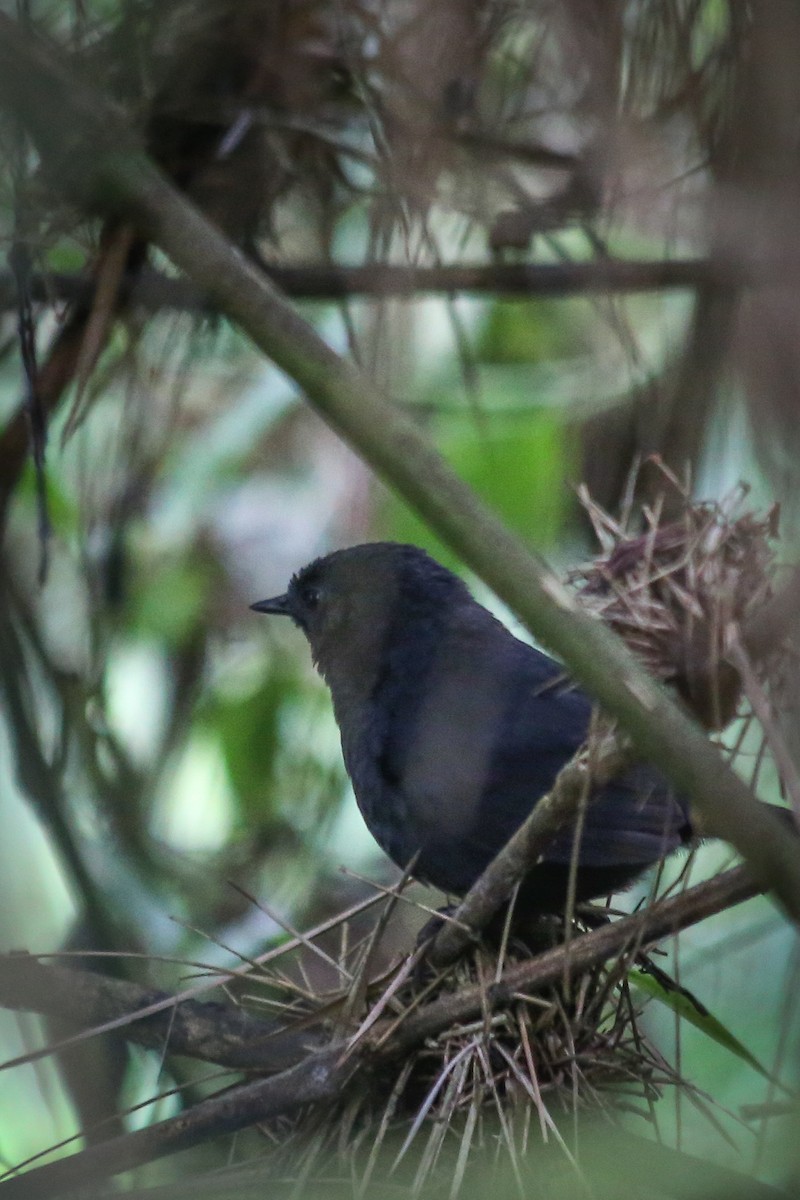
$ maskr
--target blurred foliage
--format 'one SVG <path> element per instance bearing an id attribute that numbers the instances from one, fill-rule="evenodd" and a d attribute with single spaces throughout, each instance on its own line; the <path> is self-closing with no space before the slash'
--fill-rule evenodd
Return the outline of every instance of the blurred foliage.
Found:
<path id="1" fill-rule="evenodd" d="M 395 874 L 366 836 L 348 789 L 328 700 L 297 630 L 249 614 L 250 602 L 282 591 L 293 571 L 327 549 L 378 536 L 417 542 L 457 568 L 453 555 L 305 407 L 293 388 L 217 315 L 152 309 L 143 266 L 170 275 L 162 256 L 135 242 L 123 264 L 135 298 L 113 300 L 107 337 L 81 380 L 81 337 L 73 338 L 71 372 L 48 397 L 44 514 L 25 434 L 15 458 L 13 431 L 28 428 L 16 324 L 25 307 L 9 275 L 0 316 L 0 491 L 7 492 L 0 582 L 3 678 L 19 686 L 0 691 L 1 950 L 79 947 L 130 954 L 110 963 L 121 975 L 175 990 L 199 962 L 232 966 L 370 891 L 339 864 L 384 883 Z M 762 104 L 776 41 L 800 49 L 793 22 L 783 31 L 735 0 L 489 3 L 272 0 L 34 0 L 3 6 L 58 43 L 75 68 L 120 102 L 163 169 L 254 261 L 277 267 L 461 263 L 595 266 L 601 272 L 610 257 L 684 258 L 751 249 L 730 189 L 763 189 L 762 163 L 780 160 L 782 122 L 796 133 L 794 92 Z M 636 455 L 656 452 L 692 467 L 715 495 L 742 474 L 792 507 L 797 462 L 766 478 L 762 472 L 796 444 L 791 366 L 798 342 L 793 326 L 752 305 L 745 330 L 694 295 L 650 290 L 619 298 L 590 289 L 574 298 L 430 297 L 397 301 L 369 293 L 300 303 L 335 348 L 351 353 L 413 413 L 451 464 L 524 539 L 566 565 L 590 550 L 572 492 L 585 474 L 613 508 Z M 794 1085 L 799 1045 L 792 936 L 765 900 L 685 935 L 674 969 L 746 1053 L 739 1058 L 650 1005 L 647 1022 L 664 1053 L 709 1099 L 702 1121 L 678 1089 L 632 1113 L 621 1099 L 614 1119 L 668 1135 L 695 1153 L 782 1180 L 790 1147 L 777 1122 L 739 1119 L 736 1106 L 773 1097 L 746 1055 Z M 59 272 L 78 282 L 97 276 L 118 230 L 62 200 L 11 118 L 1 125 L 0 230 L 4 251 L 23 244 L 45 297 L 31 305 L 41 372 L 65 346 L 81 301 L 46 300 Z M 92 1120 L 52 1061 L 0 1075 L 0 1156 L 9 1166 Z M 142 1053 L 129 1057 L 124 1095 L 139 1100 L 176 1085 L 190 1101 L 202 1092 L 198 1069 Z M 4 1059 L 41 1046 L 49 1036 L 38 1020 L 3 1013 L 0 1035 Z M 227 1143 L 193 1157 L 197 1172 L 229 1161 Z M 615 1178 L 593 1194 L 641 1194 L 640 1182 Z M 552 1195 L 578 1195 L 575 1174 L 553 1173 Z M 178 1108 L 175 1097 L 126 1120 L 130 1127 Z M 410 918 L 400 923 L 394 947 L 406 951 L 415 935 Z M 668 1194 L 717 1195 L 715 1178 Z M 718 848 L 700 850 L 699 870 L 717 867 Z M 505 1161 L 490 1187 L 512 1195 Z M 114 1082 L 98 1100 L 110 1112 L 119 1103 Z M 171 1163 L 151 1171 L 150 1180 L 176 1178 Z M 567 1121 L 550 1144 L 572 1143 Z"/>

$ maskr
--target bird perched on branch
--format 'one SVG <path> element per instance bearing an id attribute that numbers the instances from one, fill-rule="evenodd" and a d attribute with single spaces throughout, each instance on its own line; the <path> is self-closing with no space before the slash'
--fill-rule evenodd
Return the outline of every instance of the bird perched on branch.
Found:
<path id="1" fill-rule="evenodd" d="M 377 542 L 339 551 L 311 563 L 293 577 L 285 594 L 253 605 L 255 612 L 289 615 L 307 637 L 315 664 L 330 687 L 346 765 L 363 818 L 383 850 L 402 868 L 414 860 L 414 875 L 449 893 L 464 894 L 551 787 L 558 773 L 587 739 L 592 710 L 590 697 L 566 680 L 561 665 L 518 639 L 472 596 L 463 582 L 416 546 Z M 523 883 L 519 901 L 529 911 L 557 911 L 564 907 L 571 857 L 577 852 L 577 899 L 591 899 L 626 886 L 657 861 L 692 838 L 687 800 L 675 795 L 655 769 L 640 764 L 599 789 L 586 808 L 577 848 L 574 826 L 561 829 Z"/>

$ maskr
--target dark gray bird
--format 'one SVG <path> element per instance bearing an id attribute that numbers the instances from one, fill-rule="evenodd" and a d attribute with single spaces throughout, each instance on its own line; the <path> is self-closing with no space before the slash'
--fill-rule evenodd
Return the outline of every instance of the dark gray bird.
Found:
<path id="1" fill-rule="evenodd" d="M 284 595 L 252 605 L 256 612 L 289 615 L 306 635 L 316 665 L 330 687 L 346 765 L 363 818 L 383 850 L 402 868 L 416 855 L 415 875 L 449 893 L 463 894 L 516 830 L 586 738 L 593 704 L 585 693 L 566 682 L 561 665 L 515 637 L 471 596 L 463 581 L 415 546 L 378 542 L 335 552 L 297 572 Z M 604 787 L 588 807 L 578 850 L 577 897 L 588 900 L 628 885 L 651 865 L 692 838 L 688 806 L 653 769 L 641 764 Z M 529 911 L 558 911 L 564 904 L 575 830 L 562 830 L 524 883 L 519 902 Z"/>

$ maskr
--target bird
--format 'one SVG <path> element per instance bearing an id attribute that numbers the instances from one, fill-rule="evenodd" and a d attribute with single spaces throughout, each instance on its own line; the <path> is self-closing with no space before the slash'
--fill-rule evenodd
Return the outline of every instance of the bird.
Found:
<path id="1" fill-rule="evenodd" d="M 464 581 L 417 546 L 377 541 L 335 551 L 298 570 L 284 594 L 250 605 L 257 613 L 289 616 L 307 638 L 315 665 L 330 689 L 345 766 L 366 825 L 384 852 L 401 868 L 412 866 L 413 876 L 451 895 L 463 897 L 553 784 L 558 773 L 587 740 L 594 704 L 588 695 L 567 678 L 562 664 L 520 639 L 473 597 Z M 689 805 L 651 765 L 636 763 L 591 795 L 577 838 L 575 822 L 560 830 L 522 882 L 516 904 L 530 913 L 562 913 L 567 899 L 571 860 L 577 854 L 574 899 L 585 902 L 626 888 L 669 853 L 693 841 Z"/>

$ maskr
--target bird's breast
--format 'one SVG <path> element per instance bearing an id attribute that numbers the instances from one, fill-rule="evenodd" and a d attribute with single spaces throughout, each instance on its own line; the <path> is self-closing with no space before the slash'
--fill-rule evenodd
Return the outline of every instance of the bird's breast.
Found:
<path id="1" fill-rule="evenodd" d="M 359 807 L 372 834 L 397 865 L 404 866 L 417 854 L 423 866 L 433 853 L 439 860 L 442 846 L 449 846 L 457 860 L 461 841 L 479 836 L 483 803 L 494 754 L 497 735 L 504 719 L 507 699 L 502 688 L 489 686 L 489 680 L 465 678 L 464 673 L 430 671 L 416 689 L 385 688 L 356 711 L 351 710 L 341 730 L 343 754 Z M 433 882 L 446 886 L 436 871 L 427 873 Z"/>

